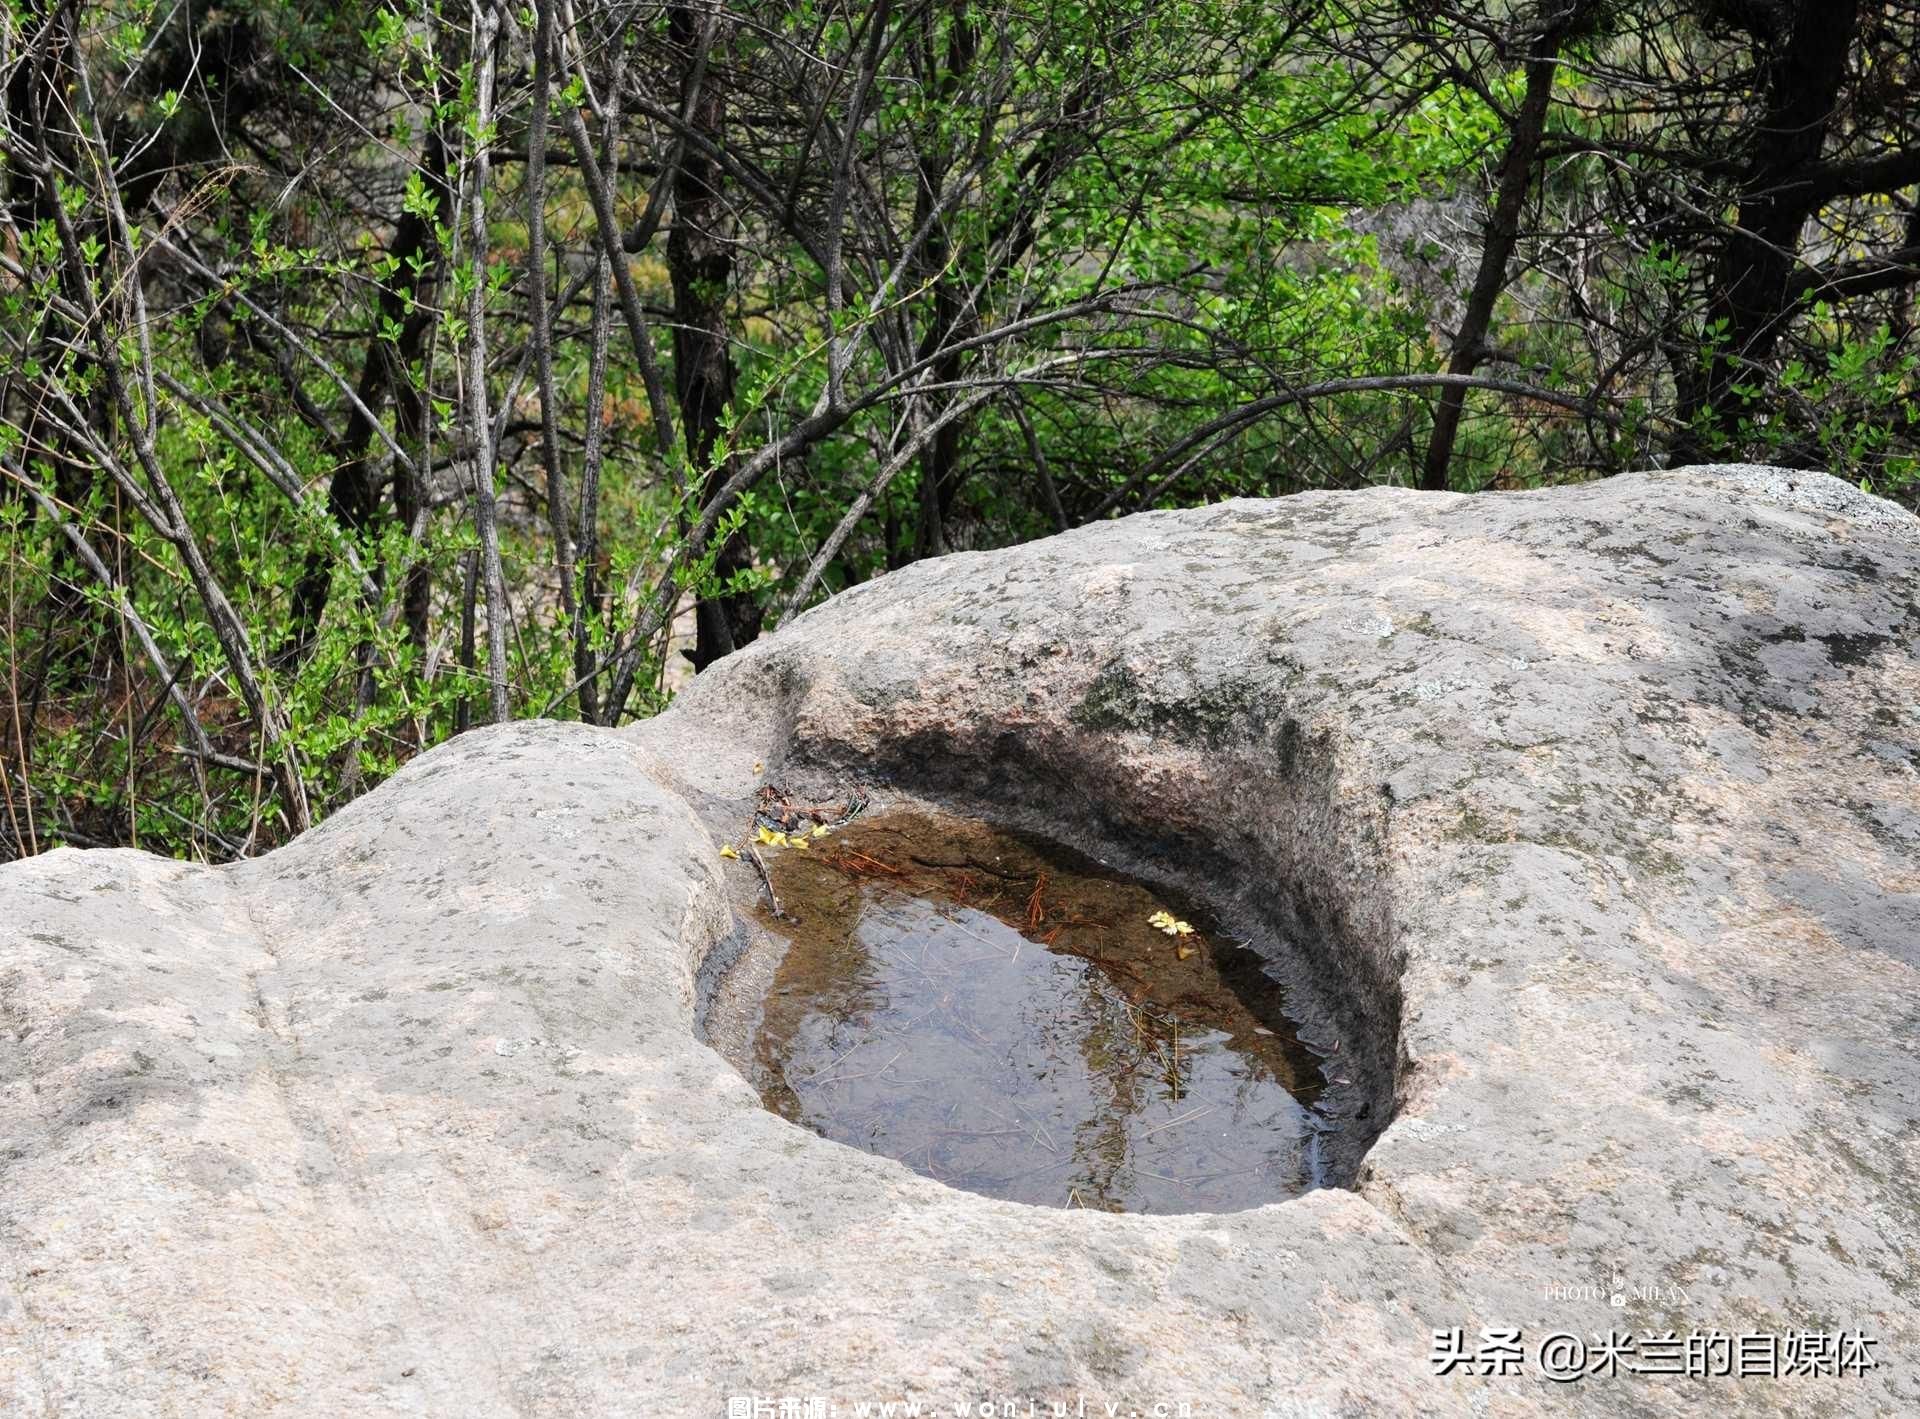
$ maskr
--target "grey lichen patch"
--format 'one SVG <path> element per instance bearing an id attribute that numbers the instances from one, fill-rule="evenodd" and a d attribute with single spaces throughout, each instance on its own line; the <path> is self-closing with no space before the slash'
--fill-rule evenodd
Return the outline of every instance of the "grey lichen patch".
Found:
<path id="1" fill-rule="evenodd" d="M 1884 634 L 1872 632 L 1828 632 L 1816 637 L 1826 649 L 1829 658 L 1834 665 L 1845 667 L 1861 666 L 1870 663 L 1877 651 L 1891 643 L 1892 638 Z"/>
<path id="2" fill-rule="evenodd" d="M 1504 844 L 1512 841 L 1511 830 L 1495 822 L 1473 803 L 1461 803 L 1455 823 L 1448 829 L 1448 836 L 1458 841 Z"/>
<path id="3" fill-rule="evenodd" d="M 1297 743 L 1298 724 L 1283 718 L 1276 733 L 1270 725 L 1274 705 L 1271 692 L 1252 681 L 1232 680 L 1197 686 L 1181 695 L 1167 695 L 1143 683 L 1130 665 L 1114 660 L 1102 668 L 1069 714 L 1070 723 L 1085 731 L 1146 733 L 1215 750 L 1262 740 L 1274 733 L 1281 754 L 1290 754 Z"/>

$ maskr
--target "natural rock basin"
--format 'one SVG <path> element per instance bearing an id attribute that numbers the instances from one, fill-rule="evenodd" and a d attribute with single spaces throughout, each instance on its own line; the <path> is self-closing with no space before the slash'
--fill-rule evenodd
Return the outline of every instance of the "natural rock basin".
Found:
<path id="1" fill-rule="evenodd" d="M 0 1413 L 53 1416 L 704 1417 L 786 1401 L 873 1412 L 1250 1416 L 1909 1416 L 1920 1412 L 1920 520 L 1819 473 L 1721 466 L 1520 494 L 1426 495 L 1382 489 L 1140 515 L 994 554 L 954 553 L 852 588 L 701 674 L 668 712 L 624 731 L 526 722 L 465 733 L 275 853 L 218 870 L 132 852 L 63 850 L 0 869 Z M 755 966 L 734 911 L 760 889 L 752 864 L 723 857 L 768 780 L 808 793 L 851 781 L 1080 845 L 1147 881 L 1193 883 L 1239 939 L 1286 943 L 1290 1007 L 1327 1052 L 1328 1185 L 1272 1206 L 1177 1215 L 1018 1205 L 945 1185 L 767 1111 L 701 994 Z M 1589 1348 L 1579 1373 L 1546 1369 L 1565 1336 Z M 1674 1341 L 1711 1369 L 1677 1373 Z"/>
<path id="2" fill-rule="evenodd" d="M 898 1159 L 924 1175 L 969 1191 L 1014 1201 L 1135 1212 L 1230 1211 L 1285 1199 L 1322 1184 L 1321 1060 L 1298 1039 L 1283 987 L 1266 973 L 1253 943 L 1230 940 L 1199 911 L 1070 851 L 956 816 L 899 811 L 861 820 L 801 849 L 768 850 L 782 917 L 761 906 L 762 925 L 788 943 L 764 1004 L 747 1072 L 769 1109 L 828 1138 Z M 1169 933 L 1151 918 L 1189 926 Z"/>

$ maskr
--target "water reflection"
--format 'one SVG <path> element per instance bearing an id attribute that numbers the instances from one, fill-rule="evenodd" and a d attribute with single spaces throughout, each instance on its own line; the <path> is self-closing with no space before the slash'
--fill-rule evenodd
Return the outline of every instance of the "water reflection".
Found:
<path id="1" fill-rule="evenodd" d="M 895 813 L 857 822 L 803 851 L 773 850 L 769 864 L 788 919 L 765 924 L 790 940 L 754 1043 L 755 1082 L 771 1109 L 828 1137 L 891 1157 L 950 1185 L 1014 1201 L 1147 1212 L 1234 1210 L 1295 1195 L 1317 1185 L 1319 1064 L 1292 1033 L 1281 989 L 1260 970 L 1257 954 L 1205 932 L 1171 938 L 1148 923 L 1169 905 L 1144 887 L 1083 861 L 966 819 Z"/>

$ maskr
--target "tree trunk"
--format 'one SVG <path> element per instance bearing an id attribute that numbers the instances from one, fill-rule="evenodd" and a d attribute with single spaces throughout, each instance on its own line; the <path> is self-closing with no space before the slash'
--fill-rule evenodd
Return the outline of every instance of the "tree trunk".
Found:
<path id="1" fill-rule="evenodd" d="M 117 501 L 106 506 L 104 534 L 88 535 L 87 516 L 96 484 L 94 461 L 77 440 L 48 426 L 42 412 L 50 383 L 89 363 L 82 352 L 43 341 L 42 358 L 56 374 L 38 379 L 19 378 L 17 403 L 0 412 L 21 434 L 20 465 L 27 469 L 40 462 L 50 467 L 59 501 L 80 514 L 70 525 L 122 575 L 126 572 Z M 45 634 L 26 698 L 35 711 L 49 680 L 58 683 L 90 666 L 97 654 L 114 655 L 118 645 L 98 607 L 89 602 L 85 593 L 93 578 L 79 551 L 66 537 L 55 537 L 44 619 Z M 46 122 L 45 95 L 69 92 L 68 27 L 53 28 L 39 53 L 14 55 L 6 92 L 6 112 L 14 123 L 39 137 L 38 161 L 73 166 L 73 158 L 56 127 Z M 52 220 L 56 198 L 52 180 L 29 170 L 24 154 L 9 147 L 0 173 L 5 179 L 4 199 L 15 209 L 14 222 L 25 231 Z M 52 3 L 28 4 L 16 22 L 18 35 L 37 33 L 53 19 Z M 87 398 L 94 428 L 105 429 L 111 417 L 104 389 L 96 385 Z M 61 293 L 83 307 L 89 299 L 63 266 L 59 273 Z M 21 729 L 23 737 L 31 736 L 31 723 Z"/>
<path id="2" fill-rule="evenodd" d="M 377 419 L 391 395 L 399 407 L 403 438 L 419 438 L 424 429 L 424 400 L 412 377 L 432 321 L 429 291 L 438 257 L 435 218 L 408 211 L 398 218 L 390 252 L 401 264 L 379 299 L 380 318 L 401 323 L 400 341 L 390 341 L 378 330 L 370 337 L 356 390 L 360 406 L 351 409 L 328 492 L 328 512 L 351 536 L 362 538 L 373 529 L 379 505 L 372 460 L 369 455 L 376 432 L 370 414 Z M 332 557 L 317 550 L 308 558 L 293 595 L 290 635 L 278 658 L 299 660 L 311 645 L 330 592 Z M 448 151 L 443 132 L 435 126 L 426 135 L 422 161 L 426 190 L 436 199 L 436 218 L 442 223 L 451 220 L 452 200 L 447 178 Z M 406 612 L 410 635 L 423 647 L 429 574 L 417 568 L 408 580 Z M 396 514 L 404 524 L 410 524 L 424 495 L 404 469 L 395 470 Z M 425 257 L 428 263 L 420 277 L 414 277 L 414 263 Z M 419 306 L 407 313 L 409 295 Z"/>
<path id="3" fill-rule="evenodd" d="M 1860 4 L 1798 0 L 1782 18 L 1777 45 L 1762 65 L 1764 115 L 1750 134 L 1743 164 L 1738 215 L 1726 234 L 1709 276 L 1707 336 L 1717 341 L 1707 357 L 1706 374 L 1680 408 L 1687 424 L 1674 439 L 1676 462 L 1695 462 L 1716 452 L 1712 436 L 1734 433 L 1747 400 L 1740 390 L 1751 370 L 1768 366 L 1795 304 L 1790 282 L 1798 263 L 1803 230 L 1822 200 L 1809 186 L 1784 180 L 1793 171 L 1821 158 L 1860 19 Z"/>
<path id="4" fill-rule="evenodd" d="M 1518 241 L 1521 214 L 1532 185 L 1535 160 L 1545 128 L 1560 48 L 1583 11 L 1577 6 L 1556 17 L 1542 16 L 1545 23 L 1533 43 L 1526 62 L 1523 98 L 1508 137 L 1508 146 L 1499 171 L 1494 208 L 1487 222 L 1478 269 L 1452 350 L 1447 373 L 1471 376 L 1488 357 L 1487 337 L 1496 301 L 1507 283 L 1509 263 Z M 1420 480 L 1421 489 L 1439 491 L 1448 489 L 1450 467 L 1467 392 L 1464 387 L 1445 388 L 1438 402 Z"/>
<path id="5" fill-rule="evenodd" d="M 703 507 L 718 494 L 733 470 L 729 459 L 709 468 L 736 381 L 726 313 L 734 262 L 722 229 L 726 220 L 721 166 L 697 146 L 687 143 L 675 174 L 673 218 L 665 248 L 674 304 L 673 348 L 676 395 L 692 467 L 706 471 L 700 502 Z M 724 27 L 708 4 L 675 4 L 669 18 L 670 39 L 684 57 L 682 105 L 690 98 L 689 123 L 717 144 L 724 142 L 725 92 L 716 68 L 700 64 L 701 48 L 721 49 Z M 751 593 L 724 593 L 699 599 L 696 606 L 696 642 L 690 656 L 697 672 L 756 638 L 763 614 Z M 720 545 L 713 572 L 723 581 L 752 566 L 750 545 L 743 529 Z"/>
<path id="6" fill-rule="evenodd" d="M 936 229 L 925 244 L 921 267 L 933 284 L 932 322 L 918 352 L 922 358 L 941 350 L 932 372 L 933 382 L 946 388 L 929 399 L 928 420 L 934 420 L 955 396 L 954 390 L 965 371 L 965 356 L 942 348 L 969 338 L 978 326 L 976 316 L 961 304 L 971 272 L 962 275 L 951 268 L 951 248 L 944 231 Z M 959 455 L 962 429 L 957 421 L 944 424 L 920 457 L 919 520 L 915 549 L 916 557 L 945 555 L 950 546 L 945 527 L 959 492 Z M 974 67 L 979 42 L 967 0 L 954 0 L 948 10 L 949 25 L 945 57 L 937 56 L 931 6 L 922 16 L 923 68 L 937 79 L 937 93 L 950 102 Z M 939 137 L 936 146 L 915 155 L 920 183 L 913 226 L 917 230 L 927 221 L 946 186 L 956 158 L 949 138 Z"/>

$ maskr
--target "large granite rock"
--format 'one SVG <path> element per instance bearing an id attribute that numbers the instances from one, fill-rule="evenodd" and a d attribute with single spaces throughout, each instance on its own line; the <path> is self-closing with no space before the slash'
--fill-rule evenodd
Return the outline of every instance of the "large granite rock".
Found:
<path id="1" fill-rule="evenodd" d="M 699 1415 L 728 1413 L 728 1397 L 885 1401 L 1059 1403 L 1201 1414 L 1920 1413 L 1920 1005 L 1920 522 L 1821 475 L 1719 467 L 1478 499 L 1378 491 L 1139 516 L 1002 553 L 945 557 L 845 594 L 705 675 L 668 715 L 620 734 L 534 723 L 463 736 L 281 852 L 217 871 L 121 852 L 59 852 L 0 871 L 0 1410 L 25 1415 Z M 1351 1186 L 1231 1216 L 1135 1217 L 1021 1207 L 958 1192 L 781 1122 L 696 1034 L 700 984 L 737 944 L 713 829 L 739 822 L 760 762 L 792 782 L 852 774 L 1052 831 L 1152 875 L 1180 877 L 1298 950 L 1289 960 L 1351 1085 L 1344 1133 Z M 1550 1382 L 1535 1349 L 1546 1333 L 1865 1334 L 1877 1342 L 1865 1374 L 1698 1379 L 1626 1373 Z M 1434 1330 L 1519 1329 L 1517 1374 L 1436 1373 Z M 1820 1371 L 1841 1357 L 1798 1339 L 1792 1356 Z"/>

